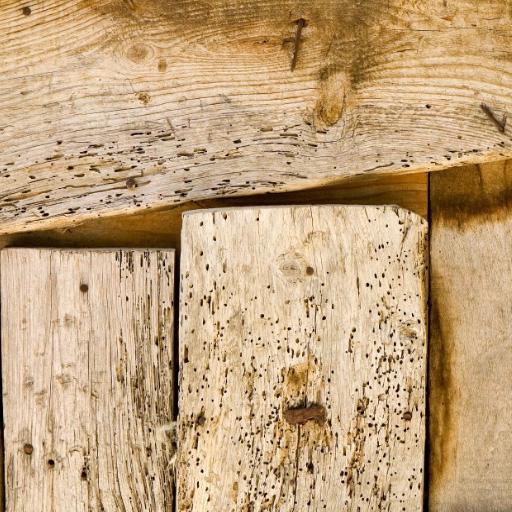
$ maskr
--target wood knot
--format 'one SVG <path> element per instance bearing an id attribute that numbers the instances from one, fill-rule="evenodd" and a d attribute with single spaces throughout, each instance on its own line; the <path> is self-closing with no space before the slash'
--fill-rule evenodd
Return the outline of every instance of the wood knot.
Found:
<path id="1" fill-rule="evenodd" d="M 23 447 L 23 452 L 28 455 L 31 455 L 33 452 L 33 446 L 29 443 L 25 443 Z"/>
<path id="2" fill-rule="evenodd" d="M 345 109 L 348 95 L 351 89 L 351 82 L 349 76 L 344 69 L 340 69 L 336 66 L 328 66 L 320 71 L 318 94 L 318 98 L 313 113 L 313 120 L 316 127 L 321 128 L 327 128 L 336 124 L 341 118 Z"/>
<path id="3" fill-rule="evenodd" d="M 315 404 L 305 407 L 299 407 L 291 408 L 287 409 L 284 413 L 284 417 L 287 422 L 291 425 L 300 425 L 304 424 L 309 421 L 315 421 L 319 423 L 325 422 L 326 414 L 325 407 L 321 405 Z"/>

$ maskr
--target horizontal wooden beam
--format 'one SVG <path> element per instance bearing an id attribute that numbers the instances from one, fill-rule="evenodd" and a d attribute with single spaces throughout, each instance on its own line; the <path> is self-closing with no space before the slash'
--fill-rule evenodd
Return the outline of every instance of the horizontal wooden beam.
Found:
<path id="1" fill-rule="evenodd" d="M 234 206 L 304 204 L 321 204 L 398 205 L 427 218 L 428 202 L 428 174 L 417 174 L 381 176 L 365 176 L 344 185 L 329 186 L 297 192 L 211 199 L 202 201 L 191 201 L 178 206 L 161 210 L 145 210 L 134 215 L 123 215 L 86 221 L 77 226 L 0 235 L 0 248 L 9 246 L 28 247 L 40 246 L 45 247 L 168 247 L 179 248 L 183 213 L 192 210 Z"/>
<path id="2" fill-rule="evenodd" d="M 405 3 L 400 0 L 322 0 L 307 3 L 294 0 L 233 2 L 184 0 L 170 3 L 153 0 L 36 0 L 27 2 L 5 0 L 0 7 L 0 233 L 71 225 L 89 217 L 112 215 L 219 196 L 296 190 L 362 174 L 411 172 L 512 157 L 511 133 L 503 121 L 512 109 L 512 18 L 507 1 L 426 0 Z"/>

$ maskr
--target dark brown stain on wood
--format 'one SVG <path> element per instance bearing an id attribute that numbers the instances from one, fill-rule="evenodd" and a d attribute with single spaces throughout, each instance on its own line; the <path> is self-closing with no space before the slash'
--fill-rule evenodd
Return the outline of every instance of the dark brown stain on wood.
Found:
<path id="1" fill-rule="evenodd" d="M 431 183 L 432 188 L 431 193 L 433 198 L 432 205 L 432 213 L 438 223 L 464 231 L 475 225 L 498 222 L 512 215 L 512 164 L 508 161 L 502 161 L 491 165 L 487 165 L 484 171 L 480 165 L 467 166 L 448 170 L 432 176 Z"/>
<path id="2" fill-rule="evenodd" d="M 453 363 L 454 356 L 453 351 L 454 347 L 450 340 L 449 325 L 440 319 L 437 303 L 433 301 L 431 315 L 431 326 L 429 356 L 429 386 L 430 390 L 429 407 L 429 446 L 430 450 L 429 465 L 429 479 L 431 487 L 436 486 L 438 481 L 442 481 L 454 461 L 456 446 L 454 418 L 452 404 L 456 394 L 456 390 L 451 367 Z"/>

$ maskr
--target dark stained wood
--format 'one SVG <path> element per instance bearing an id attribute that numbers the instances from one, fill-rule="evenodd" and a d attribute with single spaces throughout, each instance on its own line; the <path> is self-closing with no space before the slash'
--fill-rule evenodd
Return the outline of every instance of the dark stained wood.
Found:
<path id="1" fill-rule="evenodd" d="M 431 175 L 431 318 L 430 341 L 430 433 L 429 508 L 432 512 L 453 512 L 503 511 L 512 509 L 512 392 L 512 314 L 512 166 L 510 162 L 470 166 Z"/>

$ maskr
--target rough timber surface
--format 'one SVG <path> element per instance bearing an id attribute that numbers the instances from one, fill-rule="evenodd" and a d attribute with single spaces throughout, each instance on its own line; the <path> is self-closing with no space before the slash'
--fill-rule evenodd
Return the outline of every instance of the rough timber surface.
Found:
<path id="1" fill-rule="evenodd" d="M 124 213 L 212 197 L 296 190 L 355 175 L 439 169 L 459 164 L 511 157 L 510 128 L 501 131 L 489 115 L 500 121 L 512 110 L 512 11 L 509 0 L 365 0 L 277 0 L 178 0 L 2 0 L 0 8 L 0 233 L 67 226 L 86 218 Z M 290 70 L 298 19 L 306 20 L 299 42 L 295 70 Z"/>
<path id="2" fill-rule="evenodd" d="M 230 197 L 190 202 L 165 209 L 153 211 L 145 211 L 132 215 L 90 219 L 77 226 L 49 230 L 38 230 L 0 236 L 0 248 L 7 246 L 82 247 L 179 247 L 183 213 L 192 210 L 216 207 L 291 204 L 395 204 L 413 211 L 426 218 L 428 207 L 428 174 L 424 173 L 380 176 L 366 176 L 333 185 L 289 193 L 272 194 L 238 197 Z"/>
<path id="3" fill-rule="evenodd" d="M 180 388 L 178 430 L 178 511 L 302 511 L 363 510 L 418 511 L 422 509 L 425 429 L 426 313 L 426 222 L 418 216 L 397 207 L 301 206 L 222 209 L 189 213 L 184 216 L 181 268 L 180 323 Z"/>
<path id="4" fill-rule="evenodd" d="M 67 251 L 28 249 L 8 249 L 1 252 L 2 367 L 7 512 L 173 511 L 172 440 L 173 386 L 173 251 Z"/>
<path id="5" fill-rule="evenodd" d="M 429 499 L 431 512 L 500 512 L 512 510 L 512 313 L 512 166 L 510 162 L 467 167 L 431 176 L 432 233 L 431 252 L 432 271 L 431 276 L 432 319 L 430 357 L 430 441 L 431 445 Z"/>

